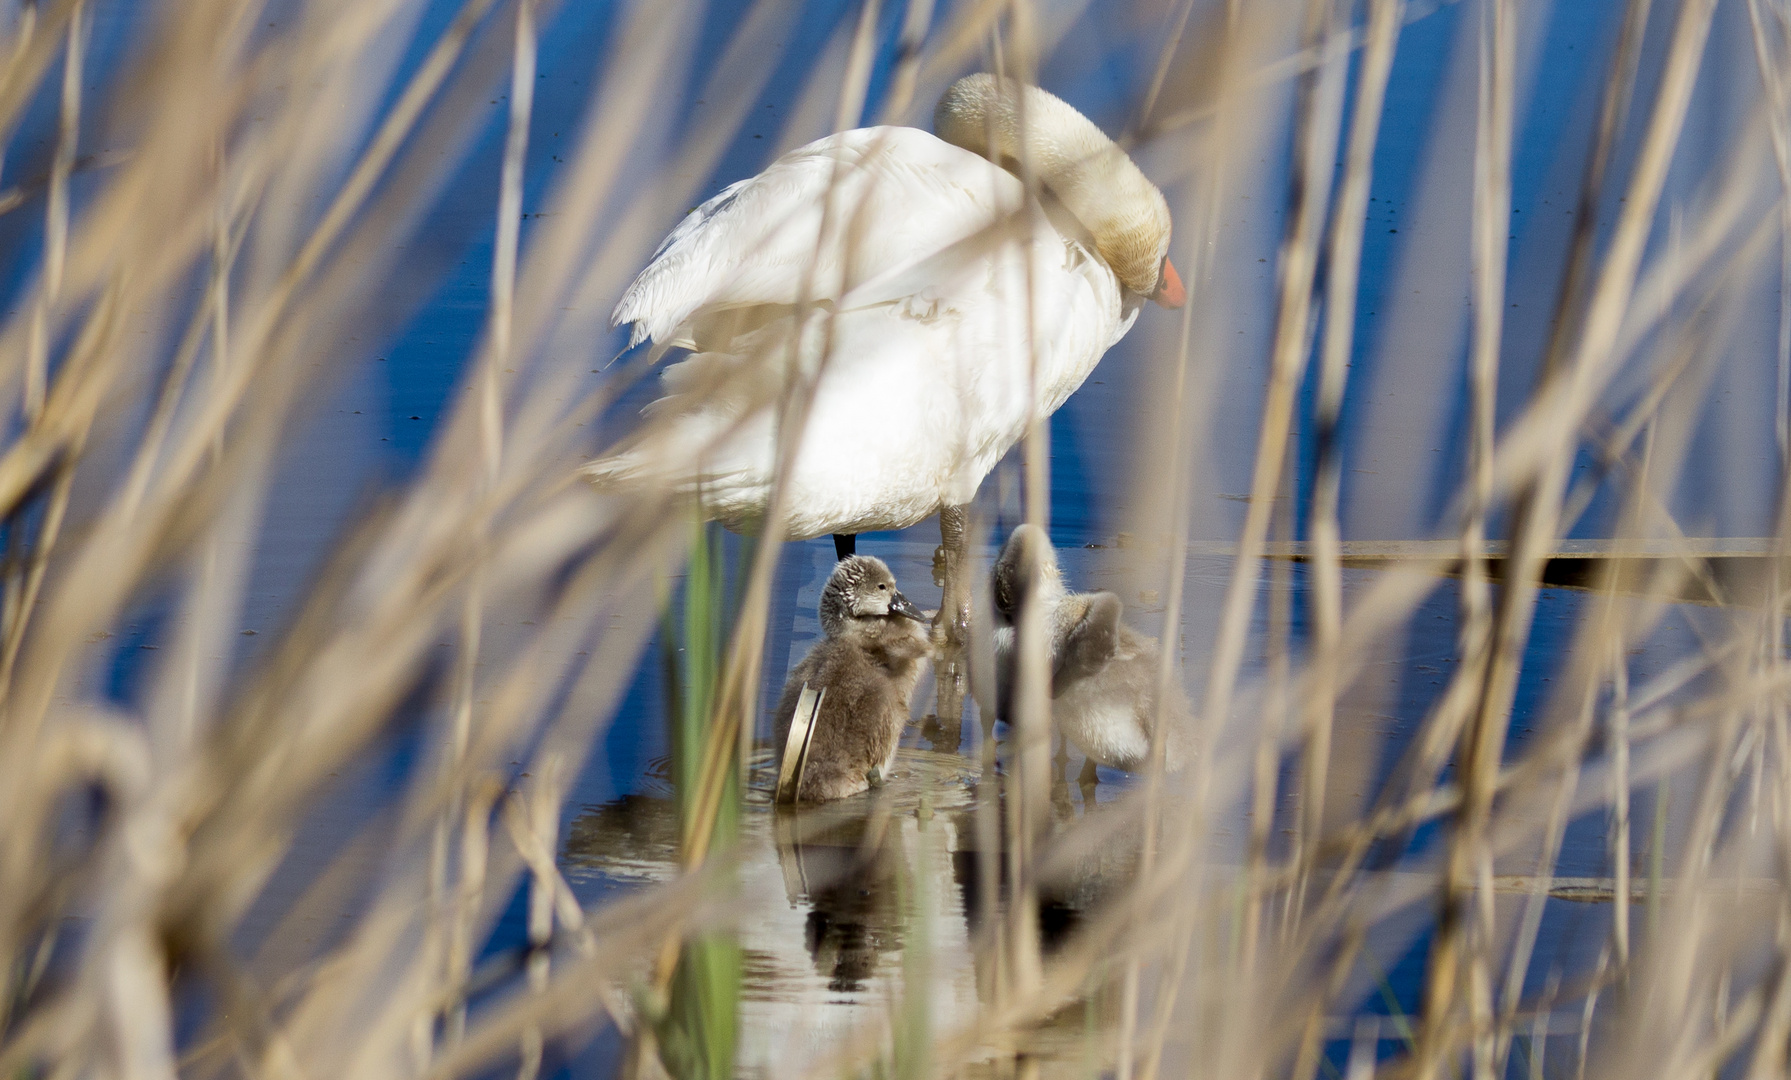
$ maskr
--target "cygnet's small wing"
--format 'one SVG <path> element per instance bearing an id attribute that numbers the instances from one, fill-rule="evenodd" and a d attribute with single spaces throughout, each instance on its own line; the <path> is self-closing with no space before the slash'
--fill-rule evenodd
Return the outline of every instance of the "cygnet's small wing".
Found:
<path id="1" fill-rule="evenodd" d="M 1120 642 L 1120 619 L 1123 612 L 1123 602 L 1112 592 L 1088 594 L 1085 612 L 1064 634 L 1056 649 L 1053 682 L 1054 695 L 1076 682 L 1099 673 L 1114 657 Z"/>

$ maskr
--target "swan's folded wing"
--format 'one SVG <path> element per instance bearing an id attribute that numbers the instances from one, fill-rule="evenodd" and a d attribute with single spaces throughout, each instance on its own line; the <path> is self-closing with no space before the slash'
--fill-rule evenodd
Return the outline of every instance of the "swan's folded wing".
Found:
<path id="1" fill-rule="evenodd" d="M 837 300 L 860 283 L 897 272 L 979 231 L 1021 203 L 1020 181 L 987 161 L 914 128 L 880 127 L 843 132 L 788 153 L 758 175 L 731 186 L 692 212 L 675 228 L 617 305 L 611 324 L 633 323 L 632 345 L 650 338 L 666 344 L 698 313 L 764 304 L 787 305 Z"/>

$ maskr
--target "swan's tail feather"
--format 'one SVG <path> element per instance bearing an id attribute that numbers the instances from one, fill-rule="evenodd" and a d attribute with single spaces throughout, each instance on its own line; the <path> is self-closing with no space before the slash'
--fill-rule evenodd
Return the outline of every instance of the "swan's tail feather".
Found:
<path id="1" fill-rule="evenodd" d="M 685 494 L 696 492 L 705 482 L 694 456 L 687 453 L 670 453 L 660 440 L 635 445 L 589 462 L 579 468 L 579 474 L 600 492 L 633 488 L 654 487 L 667 491 Z"/>
<path id="2" fill-rule="evenodd" d="M 607 372 L 620 359 L 649 341 L 649 335 L 638 322 L 634 326 L 628 343 L 608 360 L 601 365 L 598 371 Z M 654 342 L 646 357 L 645 368 L 649 369 L 659 364 L 667 352 L 675 348 L 685 347 L 680 341 Z"/>
<path id="3" fill-rule="evenodd" d="M 751 470 L 737 467 L 719 467 L 702 461 L 699 452 L 685 449 L 674 453 L 657 441 L 637 445 L 591 461 L 578 468 L 579 476 L 601 492 L 650 487 L 679 494 L 705 494 L 730 491 L 752 481 Z"/>
<path id="4" fill-rule="evenodd" d="M 630 484 L 640 478 L 639 463 L 629 454 L 620 454 L 615 456 L 593 460 L 578 468 L 579 475 L 600 491 L 614 490 Z"/>
<path id="5" fill-rule="evenodd" d="M 586 463 L 577 470 L 581 477 L 602 495 L 651 495 L 662 499 L 689 500 L 697 506 L 705 519 L 719 521 L 730 530 L 751 532 L 757 529 L 765 509 L 765 484 L 746 469 L 717 470 L 700 468 L 693 457 L 658 454 L 646 447 L 637 447 Z"/>

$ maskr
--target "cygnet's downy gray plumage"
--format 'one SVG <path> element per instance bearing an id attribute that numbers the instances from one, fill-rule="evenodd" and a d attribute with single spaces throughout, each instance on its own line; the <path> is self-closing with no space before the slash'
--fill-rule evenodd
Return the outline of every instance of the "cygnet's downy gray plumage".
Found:
<path id="1" fill-rule="evenodd" d="M 875 557 L 855 555 L 838 562 L 822 592 L 818 611 L 824 638 L 791 670 L 776 711 L 774 746 L 780 755 L 786 743 L 796 704 L 804 684 L 824 692 L 797 801 L 812 802 L 842 798 L 867 790 L 872 773 L 886 775 L 904 725 L 909 722 L 911 696 L 932 651 L 925 615 L 897 590 L 895 578 L 885 563 Z"/>
<path id="2" fill-rule="evenodd" d="M 994 566 L 994 603 L 1001 623 L 995 635 L 999 713 L 1007 719 L 1017 663 L 1015 629 L 1022 606 L 1033 603 L 1046 605 L 1053 718 L 1059 729 L 1088 758 L 1080 777 L 1083 784 L 1096 781 L 1095 763 L 1130 771 L 1142 769 L 1148 762 L 1157 715 L 1156 692 L 1161 653 L 1159 643 L 1120 622 L 1124 604 L 1111 592 L 1075 594 L 1066 590 L 1049 538 L 1035 526 L 1021 525 L 1011 535 Z M 1177 686 L 1163 713 L 1167 728 L 1164 763 L 1171 772 L 1185 765 L 1190 750 L 1188 702 Z"/>

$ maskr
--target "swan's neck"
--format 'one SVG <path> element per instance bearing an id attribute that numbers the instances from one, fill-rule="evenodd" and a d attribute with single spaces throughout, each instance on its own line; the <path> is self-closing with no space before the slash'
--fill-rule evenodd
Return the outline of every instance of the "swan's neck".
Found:
<path id="1" fill-rule="evenodd" d="M 935 131 L 940 138 L 1019 172 L 1021 161 L 1093 235 L 1098 252 L 1128 289 L 1147 296 L 1153 291 L 1168 244 L 1170 228 L 1168 208 L 1163 196 L 1121 149 L 1076 109 L 1042 89 L 980 73 L 960 80 L 946 92 L 935 112 Z"/>

